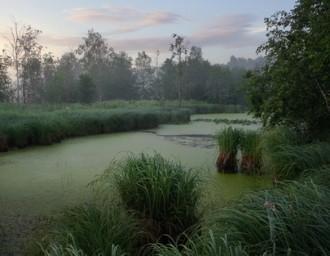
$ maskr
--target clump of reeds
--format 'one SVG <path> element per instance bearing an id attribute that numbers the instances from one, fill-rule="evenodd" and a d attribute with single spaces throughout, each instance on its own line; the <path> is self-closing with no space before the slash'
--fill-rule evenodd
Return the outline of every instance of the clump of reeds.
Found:
<path id="1" fill-rule="evenodd" d="M 198 211 L 198 204 L 200 199 L 201 193 L 198 185 L 199 179 L 197 175 L 191 171 L 187 170 L 180 164 L 164 159 L 161 155 L 157 154 L 150 156 L 143 154 L 139 156 L 131 156 L 123 163 L 118 166 L 119 172 L 115 177 L 115 183 L 125 208 L 129 211 L 134 213 L 146 229 L 144 230 L 148 237 L 146 238 L 148 242 L 162 241 L 169 242 L 169 238 L 175 241 L 184 233 L 189 233 L 190 229 L 199 224 L 200 218 Z"/>
<path id="2" fill-rule="evenodd" d="M 58 220 L 60 224 L 57 228 L 54 236 L 44 248 L 44 255 L 58 255 L 57 252 L 72 251 L 78 254 L 63 254 L 67 255 L 121 255 L 123 254 L 113 254 L 114 247 L 118 252 L 133 255 L 149 255 L 152 249 L 150 245 L 157 242 L 165 244 L 184 243 L 187 238 L 194 230 L 200 226 L 201 220 L 199 205 L 201 194 L 198 175 L 190 170 L 184 168 L 178 163 L 167 160 L 157 154 L 151 156 L 142 154 L 138 156 L 130 156 L 125 161 L 117 163 L 94 183 L 97 189 L 97 201 L 65 211 L 64 216 Z"/>
<path id="3" fill-rule="evenodd" d="M 223 130 L 217 135 L 217 139 L 219 147 L 220 152 L 216 163 L 218 171 L 222 171 L 227 173 L 236 172 L 237 172 L 237 161 L 236 157 L 240 141 L 240 137 L 241 131 L 237 129 L 233 129 L 232 127 L 228 127 Z"/>
<path id="4" fill-rule="evenodd" d="M 245 131 L 241 133 L 240 143 L 241 155 L 240 169 L 242 173 L 251 174 L 260 174 L 261 164 L 261 160 L 260 139 L 260 132 L 258 131 Z"/>

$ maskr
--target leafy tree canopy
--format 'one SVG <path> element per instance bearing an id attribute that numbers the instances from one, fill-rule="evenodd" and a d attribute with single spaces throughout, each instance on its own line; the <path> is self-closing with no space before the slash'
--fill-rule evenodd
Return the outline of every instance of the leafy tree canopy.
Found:
<path id="1" fill-rule="evenodd" d="M 248 87 L 248 93 L 253 112 L 263 119 L 264 123 L 271 126 L 283 123 L 287 125 L 291 125 L 315 134 L 329 128 L 330 120 L 330 16 L 330 2 L 326 0 L 298 0 L 294 8 L 290 13 L 282 11 L 265 20 L 267 27 L 267 42 L 258 48 L 258 52 L 264 52 L 267 58 L 267 65 L 259 72 L 249 73 L 250 81 Z"/>

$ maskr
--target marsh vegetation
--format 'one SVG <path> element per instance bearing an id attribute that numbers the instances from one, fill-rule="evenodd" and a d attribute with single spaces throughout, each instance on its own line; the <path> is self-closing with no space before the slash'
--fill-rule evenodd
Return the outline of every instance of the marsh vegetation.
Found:
<path id="1" fill-rule="evenodd" d="M 267 39 L 257 50 L 265 56 L 255 60 L 232 57 L 225 65 L 212 64 L 203 57 L 202 49 L 195 46 L 187 47 L 185 37 L 173 33 L 169 43 L 169 57 L 160 65 L 152 66 L 152 59 L 145 51 L 139 52 L 135 61 L 124 52 L 116 52 L 100 33 L 90 30 L 74 51 L 64 54 L 57 59 L 50 53 L 44 53 L 39 41 L 40 30 L 14 23 L 9 39 L 9 48 L 0 57 L 0 255 L 57 256 L 125 256 L 160 255 L 164 256 L 253 255 L 330 255 L 330 121 L 329 54 L 330 36 L 329 2 L 321 0 L 316 1 L 298 0 L 290 12 L 281 11 L 266 19 Z"/>

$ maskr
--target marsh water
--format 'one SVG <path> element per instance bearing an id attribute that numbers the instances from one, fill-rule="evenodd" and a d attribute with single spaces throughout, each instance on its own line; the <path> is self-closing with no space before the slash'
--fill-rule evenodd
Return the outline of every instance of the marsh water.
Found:
<path id="1" fill-rule="evenodd" d="M 226 125 L 211 122 L 193 121 L 197 119 L 208 118 L 246 119 L 251 117 L 243 114 L 214 114 L 212 115 L 193 115 L 191 123 L 179 125 L 164 125 L 152 130 L 92 136 L 65 140 L 61 143 L 48 146 L 39 146 L 0 154 L 0 203 L 2 214 L 23 214 L 40 215 L 47 214 L 61 210 L 65 207 L 72 206 L 81 202 L 90 194 L 88 184 L 110 166 L 112 161 L 119 160 L 132 153 L 152 153 L 157 152 L 168 158 L 180 161 L 189 168 L 193 168 L 200 173 L 203 178 L 208 200 L 219 203 L 228 201 L 256 188 L 267 186 L 269 182 L 268 178 L 254 177 L 237 174 L 223 174 L 217 173 L 215 166 L 218 150 L 213 135 Z M 245 129 L 257 129 L 259 125 L 231 125 Z"/>

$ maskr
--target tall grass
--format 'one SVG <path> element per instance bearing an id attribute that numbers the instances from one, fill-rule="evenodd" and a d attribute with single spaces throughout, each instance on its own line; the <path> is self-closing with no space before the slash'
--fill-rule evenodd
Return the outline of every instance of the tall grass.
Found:
<path id="1" fill-rule="evenodd" d="M 237 170 L 237 162 L 236 157 L 240 141 L 240 137 L 241 131 L 236 129 L 231 128 L 233 127 L 228 127 L 221 131 L 217 136 L 218 146 L 219 146 L 220 152 L 217 161 L 217 165 L 218 171 L 231 172 L 236 172 Z"/>
<path id="2" fill-rule="evenodd" d="M 142 129 L 154 128 L 163 123 L 177 123 L 190 121 L 190 115 L 189 111 L 182 109 L 177 110 L 173 109 L 158 108 L 144 109 L 146 108 L 134 109 L 110 109 L 92 108 L 49 110 L 42 110 L 41 108 L 31 107 L 31 109 L 19 111 L 18 109 L 12 110 L 8 109 L 0 110 L 0 146 L 0 150 L 5 151 L 8 147 L 13 148 L 17 147 L 20 148 L 32 145 L 46 145 L 60 141 L 66 138 L 71 137 L 105 133 L 121 132 Z"/>
<path id="3" fill-rule="evenodd" d="M 169 238 L 176 240 L 184 233 L 187 232 L 195 226 L 199 224 L 200 218 L 198 210 L 198 204 L 200 200 L 201 192 L 198 185 L 199 179 L 196 174 L 182 167 L 181 164 L 169 161 L 157 154 L 150 156 L 143 154 L 137 157 L 133 156 L 129 157 L 126 161 L 118 166 L 119 172 L 114 179 L 124 206 L 127 210 L 134 213 L 142 222 L 146 229 L 147 239 L 151 243 L 159 240 L 168 242 Z"/>
<path id="4" fill-rule="evenodd" d="M 157 154 L 151 156 L 142 154 L 138 156 L 130 156 L 124 161 L 118 163 L 107 171 L 93 184 L 97 186 L 96 201 L 66 211 L 62 218 L 58 220 L 58 225 L 49 243 L 44 246 L 43 255 L 59 255 L 65 251 L 65 255 L 92 255 L 150 255 L 152 248 L 151 243 L 160 242 L 164 244 L 173 243 L 182 243 L 194 230 L 200 226 L 201 218 L 199 206 L 201 195 L 198 174 L 184 168 L 178 163 L 167 160 Z"/>
<path id="5" fill-rule="evenodd" d="M 138 244 L 140 232 L 140 227 L 135 219 L 121 208 L 110 204 L 109 202 L 98 204 L 93 203 L 84 205 L 65 211 L 63 216 L 58 221 L 58 226 L 50 242 L 43 250 L 43 255 L 48 255 L 52 256 L 59 255 L 66 255 L 97 256 L 102 255 L 107 256 L 126 255 L 126 253 L 134 253 L 138 248 Z"/>
<path id="6" fill-rule="evenodd" d="M 158 255 L 167 255 L 171 256 L 180 255 L 198 255 L 202 256 L 213 255 L 287 255 L 330 255 L 330 246 L 329 242 L 330 236 L 330 189 L 326 186 L 318 185 L 310 181 L 305 182 L 290 182 L 274 189 L 252 193 L 241 199 L 233 202 L 228 206 L 216 212 L 206 227 L 184 245 L 169 246 L 159 244 L 155 246 Z"/>
<path id="7" fill-rule="evenodd" d="M 240 168 L 243 173 L 252 174 L 262 174 L 260 173 L 261 165 L 261 157 L 260 140 L 260 136 L 261 136 L 259 131 L 245 131 L 241 133 L 240 143 L 241 155 L 241 168 Z"/>
<path id="8" fill-rule="evenodd" d="M 296 178 L 302 173 L 306 170 L 311 169 L 316 169 L 326 165 L 330 164 L 330 143 L 312 143 L 314 144 L 309 144 L 297 146 L 292 146 L 288 145 L 282 146 L 277 151 L 273 152 L 271 156 L 272 162 L 271 162 L 273 173 L 276 177 L 284 179 L 291 179 Z"/>
<path id="9" fill-rule="evenodd" d="M 316 185 L 312 182 L 301 183 L 293 182 L 280 188 L 268 191 L 259 192 L 251 194 L 242 200 L 234 203 L 231 207 L 225 208 L 218 213 L 216 224 L 219 228 L 218 232 L 222 232 L 228 235 L 229 241 L 239 241 L 248 252 L 252 255 L 260 255 L 266 252 L 272 255 L 284 255 L 291 251 L 291 255 L 329 255 L 330 251 L 329 241 L 330 237 L 329 226 L 330 228 L 330 192 L 328 188 Z"/>

